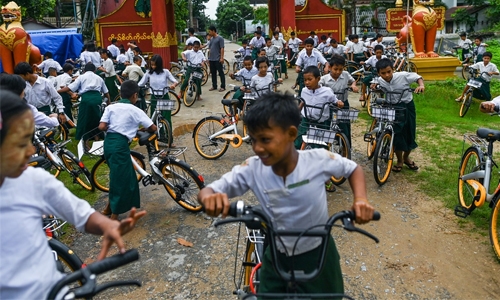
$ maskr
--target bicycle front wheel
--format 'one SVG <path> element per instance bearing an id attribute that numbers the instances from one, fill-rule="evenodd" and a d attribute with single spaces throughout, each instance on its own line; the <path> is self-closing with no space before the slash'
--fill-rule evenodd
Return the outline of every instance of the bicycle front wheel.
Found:
<path id="1" fill-rule="evenodd" d="M 93 167 L 91 171 L 91 177 L 92 183 L 98 190 L 109 193 L 109 171 L 110 173 L 109 167 L 104 157 L 102 157 Z M 131 150 L 131 155 L 133 158 L 144 171 L 145 168 L 145 163 L 142 154 Z M 137 172 L 137 181 L 141 180 L 142 176 L 141 174 Z"/>
<path id="2" fill-rule="evenodd" d="M 170 148 L 173 138 L 172 128 L 168 121 L 163 118 L 159 118 L 157 122 L 157 124 L 158 142 L 161 143 L 160 146 L 168 148 Z"/>
<path id="3" fill-rule="evenodd" d="M 472 173 L 476 171 L 484 170 L 483 157 L 482 151 L 475 147 L 469 147 L 464 154 L 461 161 L 459 170 L 458 187 L 458 197 L 459 203 L 462 207 L 466 208 L 470 208 L 474 201 L 475 193 L 475 189 L 466 182 L 461 179 L 463 175 Z M 484 178 L 473 178 L 481 184 L 483 184 Z"/>
<path id="4" fill-rule="evenodd" d="M 460 111 L 459 113 L 460 117 L 464 117 L 467 112 L 469 109 L 472 102 L 472 97 L 473 99 L 472 93 L 473 95 L 472 91 L 468 91 L 464 97 L 464 98 L 461 105 Z"/>
<path id="5" fill-rule="evenodd" d="M 373 167 L 373 172 L 375 180 L 377 184 L 382 185 L 386 183 L 389 177 L 393 163 L 393 157 L 394 151 L 392 146 L 391 148 L 392 133 L 388 132 L 384 132 L 380 137 L 377 142 L 377 144 L 374 156 Z"/>
<path id="6" fill-rule="evenodd" d="M 160 169 L 163 175 L 163 178 L 169 183 L 163 183 L 164 187 L 175 202 L 185 209 L 191 212 L 200 212 L 203 206 L 197 201 L 198 192 L 204 187 L 204 181 L 202 176 L 198 174 L 195 170 L 186 163 L 173 157 L 167 157 L 160 162 Z"/>
<path id="7" fill-rule="evenodd" d="M 349 143 L 345 134 L 341 133 L 336 133 L 335 135 L 335 139 L 333 143 L 329 145 L 329 151 L 336 153 L 343 157 L 350 159 L 351 157 L 351 151 Z M 335 185 L 340 185 L 346 181 L 346 177 L 343 177 L 337 178 L 333 176 L 332 175 L 331 180 Z"/>
<path id="8" fill-rule="evenodd" d="M 186 107 L 190 107 L 194 104 L 197 99 L 199 94 L 198 87 L 194 82 L 191 82 L 187 87 L 185 91 L 184 90 L 183 101 Z"/>
<path id="9" fill-rule="evenodd" d="M 467 67 L 462 67 L 462 75 L 463 79 L 468 80 L 469 78 L 468 79 L 469 75 L 469 66 L 465 66 Z"/>
<path id="10" fill-rule="evenodd" d="M 223 72 L 226 76 L 229 73 L 230 67 L 229 61 L 226 59 L 224 59 L 223 66 Z"/>
<path id="11" fill-rule="evenodd" d="M 83 264 L 82 260 L 67 246 L 58 240 L 53 238 L 48 238 L 48 244 L 52 251 L 54 251 L 57 256 L 57 260 L 61 263 L 62 267 L 62 272 L 67 275 L 68 274 L 78 270 L 82 268 Z M 81 286 L 83 282 L 78 281 L 74 284 L 69 287 L 74 287 Z"/>
<path id="12" fill-rule="evenodd" d="M 238 62 L 234 62 L 233 65 L 233 74 L 237 73 L 238 72 L 240 68 L 239 69 L 239 64 Z"/>
<path id="13" fill-rule="evenodd" d="M 216 159 L 222 156 L 227 150 L 229 146 L 229 142 L 222 138 L 214 138 L 210 139 L 209 137 L 214 134 L 222 130 L 224 126 L 221 119 L 217 117 L 208 117 L 203 119 L 198 123 L 194 129 L 193 136 L 196 151 L 203 157 L 211 160 Z M 232 131 L 227 133 L 229 134 L 233 132 Z"/>
<path id="14" fill-rule="evenodd" d="M 372 136 L 369 143 L 368 141 L 367 148 L 367 155 L 368 159 L 369 159 L 373 158 L 375 151 L 377 143 L 377 137 L 372 135 Z M 373 119 L 368 132 L 372 132 L 375 128 L 377 125 L 377 119 Z"/>
<path id="15" fill-rule="evenodd" d="M 489 227 L 490 240 L 498 260 L 500 260 L 500 233 L 499 229 L 500 225 L 500 194 L 497 193 L 493 199 L 492 201 L 493 205 L 493 208 L 490 220 L 490 229 Z"/>
<path id="16" fill-rule="evenodd" d="M 418 73 L 418 70 L 416 65 L 412 62 L 407 62 L 409 63 L 406 63 L 403 69 L 404 71 Z"/>
<path id="17" fill-rule="evenodd" d="M 201 80 L 201 86 L 203 86 L 207 83 L 208 79 L 208 73 L 206 69 L 204 68 L 202 68 L 202 72 L 203 76 Z"/>
<path id="18" fill-rule="evenodd" d="M 95 190 L 91 180 L 91 174 L 82 162 L 72 153 L 66 149 L 62 149 L 59 154 L 62 161 L 65 166 L 68 170 L 70 175 L 73 179 L 74 183 L 77 183 L 82 186 L 86 190 L 91 191 Z"/>
<path id="19" fill-rule="evenodd" d="M 168 94 L 170 100 L 174 100 L 176 101 L 174 107 L 171 111 L 171 116 L 172 116 L 176 115 L 179 111 L 181 106 L 181 101 L 177 94 L 173 91 L 169 90 Z"/>

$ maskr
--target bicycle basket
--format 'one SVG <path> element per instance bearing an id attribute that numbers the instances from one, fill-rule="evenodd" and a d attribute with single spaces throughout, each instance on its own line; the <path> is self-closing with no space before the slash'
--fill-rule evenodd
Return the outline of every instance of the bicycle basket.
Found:
<path id="1" fill-rule="evenodd" d="M 175 100 L 163 99 L 159 99 L 161 100 L 157 100 L 157 104 L 156 109 L 160 111 L 169 111 L 174 109 L 175 107 L 176 102 Z"/>
<path id="2" fill-rule="evenodd" d="M 330 144 L 334 142 L 336 132 L 328 129 L 325 129 L 310 125 L 307 129 L 306 138 L 308 139 L 303 141 L 305 141 L 309 144 L 321 144 L 323 143 Z"/>
<path id="3" fill-rule="evenodd" d="M 284 55 L 276 55 L 276 60 L 284 60 Z"/>
<path id="4" fill-rule="evenodd" d="M 233 56 L 237 59 L 242 57 L 243 56 L 239 53 L 238 53 Z"/>
<path id="5" fill-rule="evenodd" d="M 78 144 L 78 148 L 79 158 L 81 158 L 82 150 L 83 153 L 95 156 L 100 156 L 104 155 L 104 143 L 103 138 L 104 140 L 105 133 L 100 130 L 96 127 L 90 131 L 83 134 L 80 143 Z"/>
<path id="6" fill-rule="evenodd" d="M 359 110 L 354 108 L 351 108 L 347 109 L 340 109 L 336 112 L 336 116 L 337 122 L 345 123 L 357 120 L 359 112 Z"/>
<path id="7" fill-rule="evenodd" d="M 193 72 L 192 75 L 194 78 L 201 79 L 203 78 L 203 74 L 200 72 Z"/>
<path id="8" fill-rule="evenodd" d="M 372 107 L 372 116 L 375 118 L 386 121 L 395 122 L 399 122 L 403 121 L 404 113 L 404 108 L 398 107 L 379 107 L 376 106 Z"/>

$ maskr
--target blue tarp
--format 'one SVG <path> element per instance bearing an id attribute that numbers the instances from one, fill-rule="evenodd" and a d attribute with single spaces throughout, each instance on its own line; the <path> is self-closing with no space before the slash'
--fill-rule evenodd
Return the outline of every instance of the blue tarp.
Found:
<path id="1" fill-rule="evenodd" d="M 32 34 L 31 37 L 32 43 L 38 47 L 42 55 L 49 50 L 53 55 L 53 59 L 59 62 L 62 66 L 68 58 L 74 59 L 79 57 L 83 46 L 83 38 L 81 34 Z"/>

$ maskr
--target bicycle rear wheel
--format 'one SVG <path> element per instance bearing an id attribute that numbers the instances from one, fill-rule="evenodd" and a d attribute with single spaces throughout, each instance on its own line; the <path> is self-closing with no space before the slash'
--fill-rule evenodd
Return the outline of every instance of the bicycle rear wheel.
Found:
<path id="1" fill-rule="evenodd" d="M 372 135 L 370 142 L 367 143 L 367 155 L 368 159 L 369 159 L 373 158 L 375 151 L 377 143 L 377 137 Z M 377 125 L 377 119 L 373 119 L 368 132 L 372 132 L 375 128 Z"/>
<path id="2" fill-rule="evenodd" d="M 162 144 L 159 145 L 162 147 L 170 148 L 173 138 L 172 128 L 169 122 L 163 118 L 158 118 L 157 122 L 158 142 Z"/>
<path id="3" fill-rule="evenodd" d="M 225 126 L 221 122 L 223 121 L 219 118 L 213 116 L 202 119 L 194 128 L 193 137 L 196 151 L 203 157 L 206 159 L 216 159 L 222 156 L 227 150 L 229 146 L 229 142 L 222 138 L 217 138 L 209 139 L 209 135 L 210 136 L 222 130 Z M 227 133 L 233 133 L 233 131 Z"/>
<path id="4" fill-rule="evenodd" d="M 66 167 L 69 171 L 69 175 L 73 178 L 74 183 L 77 183 L 82 186 L 86 190 L 91 191 L 95 190 L 91 180 L 91 174 L 82 162 L 72 153 L 66 149 L 62 149 L 59 153 L 60 158 Z"/>
<path id="5" fill-rule="evenodd" d="M 169 98 L 170 100 L 174 100 L 176 101 L 174 107 L 171 111 L 171 116 L 172 116 L 176 115 L 179 111 L 181 106 L 181 101 L 177 94 L 173 91 L 169 90 Z"/>
<path id="6" fill-rule="evenodd" d="M 417 73 L 418 71 L 417 66 L 412 62 L 407 62 L 403 68 L 403 71 L 412 72 Z"/>
<path id="7" fill-rule="evenodd" d="M 198 87 L 194 82 L 190 82 L 186 89 L 185 90 L 183 96 L 183 101 L 186 107 L 191 107 L 195 102 L 198 98 L 199 94 Z"/>
<path id="8" fill-rule="evenodd" d="M 224 96 L 223 99 L 232 99 L 233 96 L 235 92 L 234 89 L 230 89 L 232 90 L 227 91 Z M 229 106 L 223 105 L 223 108 L 226 115 L 231 115 L 229 110 Z"/>
<path id="9" fill-rule="evenodd" d="M 109 167 L 104 157 L 104 155 L 93 167 L 91 171 L 91 180 L 93 185 L 99 190 L 105 192 L 109 193 Z M 133 158 L 139 165 L 143 169 L 145 169 L 145 163 L 143 157 L 140 153 L 135 151 L 131 151 L 131 155 Z M 137 179 L 139 182 L 143 176 L 137 172 Z"/>
<path id="10" fill-rule="evenodd" d="M 223 72 L 226 76 L 229 73 L 230 67 L 229 61 L 226 59 L 224 59 L 223 66 Z"/>
<path id="11" fill-rule="evenodd" d="M 459 113 L 460 117 L 464 117 L 467 112 L 469 109 L 472 102 L 472 91 L 468 91 L 465 95 L 461 105 L 460 111 Z"/>
<path id="12" fill-rule="evenodd" d="M 185 209 L 191 212 L 200 212 L 203 206 L 197 201 L 198 192 L 204 187 L 204 181 L 202 176 L 200 175 L 190 166 L 186 162 L 178 160 L 173 157 L 167 157 L 160 162 L 160 169 L 163 175 L 163 178 L 169 182 L 169 184 L 162 184 L 175 202 Z"/>
<path id="13" fill-rule="evenodd" d="M 393 157 L 394 151 L 392 146 L 391 148 L 392 132 L 384 132 L 380 137 L 377 142 L 375 153 L 374 152 L 373 171 L 374 177 L 377 184 L 382 185 L 386 183 L 390 175 L 393 162 Z"/>
<path id="14" fill-rule="evenodd" d="M 336 133 L 335 135 L 335 139 L 333 143 L 329 145 L 329 151 L 336 153 L 343 157 L 351 159 L 351 149 L 348 141 L 347 138 L 344 133 Z M 336 185 L 340 185 L 346 181 L 346 178 L 344 177 L 337 178 L 333 176 L 331 176 L 331 181 Z"/>
<path id="15" fill-rule="evenodd" d="M 498 260 L 500 261 L 500 233 L 499 229 L 500 225 L 500 195 L 498 192 L 492 200 L 493 207 L 490 220 L 490 226 L 489 230 L 490 240 Z"/>
<path id="16" fill-rule="evenodd" d="M 475 193 L 475 189 L 466 182 L 460 179 L 463 175 L 472 173 L 476 171 L 483 170 L 485 166 L 482 151 L 476 147 L 472 146 L 467 149 L 463 156 L 461 161 L 459 170 L 458 187 L 458 197 L 459 203 L 462 207 L 466 208 L 470 208 L 474 201 Z M 481 184 L 483 184 L 484 178 L 473 178 Z"/>
<path id="17" fill-rule="evenodd" d="M 345 65 L 344 70 L 349 71 L 347 72 L 352 73 L 360 68 L 360 66 L 354 63 L 350 62 L 348 62 L 346 66 Z M 355 79 L 356 83 L 357 84 L 360 80 L 362 76 L 362 72 L 360 72 L 351 76 Z"/>
<path id="18" fill-rule="evenodd" d="M 469 74 L 469 66 L 465 66 L 467 67 L 462 67 L 462 73 L 461 71 L 463 79 L 468 80 L 469 78 L 467 77 L 471 76 Z"/>

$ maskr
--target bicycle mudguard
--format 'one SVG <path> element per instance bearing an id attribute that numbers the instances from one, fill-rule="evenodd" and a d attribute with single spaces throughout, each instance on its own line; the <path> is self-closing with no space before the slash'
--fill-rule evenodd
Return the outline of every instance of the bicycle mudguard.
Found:
<path id="1" fill-rule="evenodd" d="M 483 205 L 486 199 L 486 191 L 483 185 L 477 181 L 472 179 L 466 180 L 466 181 L 474 190 L 474 203 L 475 207 L 479 207 Z"/>

